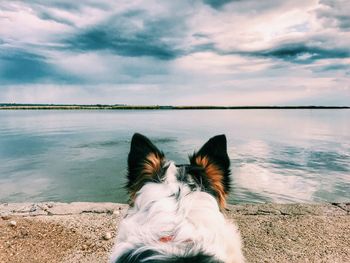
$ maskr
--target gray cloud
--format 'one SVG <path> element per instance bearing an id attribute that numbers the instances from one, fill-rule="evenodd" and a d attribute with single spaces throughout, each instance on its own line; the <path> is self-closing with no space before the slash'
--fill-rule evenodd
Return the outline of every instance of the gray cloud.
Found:
<path id="1" fill-rule="evenodd" d="M 16 84 L 31 83 L 44 82 L 67 83 L 74 83 L 78 81 L 78 78 L 71 75 L 58 70 L 55 66 L 48 62 L 45 56 L 40 55 L 23 50 L 10 48 L 0 48 L 0 83 L 5 84 Z"/>
<path id="2" fill-rule="evenodd" d="M 336 0 L 338 1 L 330 0 L 321 0 L 320 5 L 316 12 L 317 17 L 322 21 L 322 25 L 326 27 L 337 28 L 343 31 L 350 31 L 350 2 L 346 0 Z"/>
<path id="3" fill-rule="evenodd" d="M 71 21 L 67 19 L 60 17 L 49 12 L 44 10 L 45 11 L 38 12 L 38 17 L 43 20 L 51 20 L 57 23 L 64 24 L 70 26 L 74 26 L 74 23 Z"/>
<path id="4" fill-rule="evenodd" d="M 145 12 L 140 10 L 134 10 L 122 14 L 118 14 L 108 18 L 107 20 L 99 24 L 87 28 L 66 39 L 67 48 L 83 52 L 101 50 L 107 51 L 122 56 L 131 56 L 129 57 L 146 56 L 153 57 L 158 59 L 167 60 L 173 59 L 181 55 L 183 51 L 176 47 L 179 39 L 183 34 L 185 25 L 181 19 L 175 17 L 153 18 Z"/>
<path id="5" fill-rule="evenodd" d="M 100 9 L 104 10 L 108 10 L 111 6 L 111 4 L 109 1 L 105 1 L 87 0 L 81 1 L 59 0 L 52 0 L 48 1 L 44 0 L 32 0 L 27 4 L 29 4 L 35 7 L 41 6 L 42 7 L 49 7 L 72 12 L 77 11 L 79 11 L 86 7 L 91 7 Z"/>
<path id="6" fill-rule="evenodd" d="M 211 6 L 212 8 L 219 9 L 223 7 L 225 5 L 232 2 L 239 2 L 243 0 L 203 0 L 204 3 Z"/>
<path id="7" fill-rule="evenodd" d="M 255 15 L 269 11 L 274 10 L 278 10 L 281 6 L 298 5 L 303 0 L 286 0 L 282 1 L 270 0 L 259 1 L 253 0 L 202 0 L 204 4 L 208 5 L 213 8 L 217 10 L 222 11 L 228 9 L 233 13 L 242 13 Z"/>
<path id="8" fill-rule="evenodd" d="M 287 43 L 275 46 L 269 49 L 247 53 L 247 54 L 251 55 L 276 58 L 298 63 L 311 63 L 316 60 L 334 58 L 343 58 L 350 57 L 350 50 L 345 48 L 326 48 L 309 45 L 306 40 L 305 42 L 293 43 Z"/>
<path id="9" fill-rule="evenodd" d="M 346 64 L 334 64 L 326 66 L 322 69 L 325 71 L 343 70 L 345 69 L 346 70 L 350 70 L 350 65 Z"/>
<path id="10" fill-rule="evenodd" d="M 345 75 L 349 75 L 350 73 L 350 65 L 341 63 L 329 63 L 328 65 L 322 66 L 314 66 L 316 67 L 312 68 L 313 72 L 318 73 L 325 73 L 334 74 L 335 72 L 338 73 L 342 73 Z"/>
<path id="11" fill-rule="evenodd" d="M 334 47 L 327 45 L 330 47 L 326 49 L 326 42 L 322 45 L 315 45 L 309 44 L 310 40 L 306 38 L 304 41 L 296 42 L 290 41 L 277 44 L 270 48 L 253 50 L 248 51 L 242 50 L 224 50 L 216 47 L 215 43 L 210 43 L 194 46 L 191 50 L 192 54 L 193 53 L 204 51 L 210 51 L 222 56 L 229 55 L 236 55 L 252 57 L 259 57 L 284 60 L 290 62 L 304 64 L 312 63 L 317 60 L 326 59 L 339 58 L 341 59 L 350 57 L 350 49 L 345 47 Z"/>

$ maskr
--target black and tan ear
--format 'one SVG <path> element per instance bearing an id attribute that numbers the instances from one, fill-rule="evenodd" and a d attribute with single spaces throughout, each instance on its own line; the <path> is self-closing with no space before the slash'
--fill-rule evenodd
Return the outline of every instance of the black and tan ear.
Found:
<path id="1" fill-rule="evenodd" d="M 127 186 L 130 196 L 130 200 L 132 204 L 134 200 L 136 193 L 142 188 L 144 184 L 150 181 L 158 181 L 165 159 L 164 154 L 146 137 L 136 132 L 132 137 L 130 151 L 128 157 L 128 171 L 127 180 L 128 178 Z"/>
<path id="2" fill-rule="evenodd" d="M 230 161 L 227 152 L 227 143 L 225 135 L 218 135 L 213 137 L 206 142 L 199 151 L 190 156 L 190 161 L 191 165 L 197 166 L 203 168 L 204 172 L 212 191 L 213 191 L 218 201 L 220 208 L 225 208 L 226 204 L 226 199 L 230 189 Z"/>

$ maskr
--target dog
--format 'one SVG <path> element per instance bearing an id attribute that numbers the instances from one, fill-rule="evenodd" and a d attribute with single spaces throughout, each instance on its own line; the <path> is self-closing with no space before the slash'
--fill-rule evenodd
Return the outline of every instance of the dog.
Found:
<path id="1" fill-rule="evenodd" d="M 127 189 L 130 195 L 130 207 L 120 225 L 115 245 L 110 258 L 110 263 L 134 263 L 138 262 L 153 263 L 167 262 L 172 263 L 188 262 L 219 263 L 243 263 L 244 259 L 241 248 L 241 239 L 237 226 L 227 221 L 224 216 L 226 201 L 230 188 L 230 162 L 227 152 L 227 144 L 225 135 L 220 135 L 213 137 L 206 142 L 200 150 L 189 157 L 189 164 L 177 165 L 173 162 L 166 159 L 163 153 L 146 137 L 137 133 L 132 136 L 130 151 L 128 157 Z"/>

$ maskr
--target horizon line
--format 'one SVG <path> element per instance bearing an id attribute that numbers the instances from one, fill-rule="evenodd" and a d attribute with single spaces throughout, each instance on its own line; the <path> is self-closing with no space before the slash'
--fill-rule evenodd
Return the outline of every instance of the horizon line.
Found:
<path id="1" fill-rule="evenodd" d="M 324 106 L 320 105 L 296 105 L 292 106 L 282 105 L 269 105 L 259 106 L 249 105 L 233 106 L 205 105 L 143 105 L 121 104 L 67 104 L 63 103 L 58 104 L 54 103 L 0 103 L 0 109 L 177 109 L 181 110 L 182 109 L 349 109 L 350 107 L 345 105 L 341 106 L 328 105 Z"/>

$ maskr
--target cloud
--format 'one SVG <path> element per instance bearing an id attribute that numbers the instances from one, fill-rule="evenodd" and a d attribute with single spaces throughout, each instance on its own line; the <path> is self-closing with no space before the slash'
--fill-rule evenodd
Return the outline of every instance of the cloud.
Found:
<path id="1" fill-rule="evenodd" d="M 287 105 L 328 103 L 341 104 L 348 98 L 350 72 L 348 67 L 350 55 L 350 37 L 347 33 L 348 5 L 345 1 L 289 0 L 285 1 L 225 0 L 169 1 L 145 0 L 116 2 L 105 0 L 89 0 L 81 2 L 33 0 L 29 2 L 15 1 L 0 2 L 0 76 L 1 90 L 0 99 L 4 100 L 8 94 L 22 101 L 26 99 L 57 102 L 71 101 L 102 103 L 109 101 L 114 103 L 147 104 L 176 104 L 261 105 L 266 104 Z"/>
<path id="2" fill-rule="evenodd" d="M 62 71 L 68 72 L 73 75 L 78 76 L 85 82 L 82 84 L 108 84 L 112 85 L 115 84 L 120 85 L 124 84 L 137 83 L 143 84 L 152 83 L 165 84 L 169 78 L 171 68 L 170 68 L 167 60 L 161 60 L 150 57 L 129 57 L 114 55 L 104 52 L 86 52 L 77 53 L 73 52 L 65 53 L 60 52 L 58 53 L 52 54 L 52 58 L 55 62 L 56 67 Z"/>
<path id="3" fill-rule="evenodd" d="M 312 70 L 317 73 L 329 74 L 333 76 L 341 75 L 345 76 L 350 74 L 350 59 L 346 60 L 346 59 L 333 59 L 329 60 L 325 60 L 325 63 L 316 63 L 315 66 L 310 68 Z"/>
<path id="4" fill-rule="evenodd" d="M 77 81 L 77 78 L 68 74 L 61 72 L 53 65 L 48 62 L 46 57 L 41 55 L 29 52 L 24 50 L 8 48 L 0 48 L 0 83 L 5 84 L 35 83 L 40 82 L 55 81 L 61 83 L 71 83 Z"/>
<path id="5" fill-rule="evenodd" d="M 350 50 L 345 48 L 327 48 L 320 46 L 313 46 L 308 44 L 308 40 L 304 42 L 294 43 L 289 43 L 278 45 L 269 49 L 257 51 L 243 53 L 241 54 L 245 54 L 266 57 L 271 57 L 281 59 L 298 63 L 309 63 L 315 60 L 323 59 L 336 58 L 346 58 L 350 57 Z"/>
<path id="6" fill-rule="evenodd" d="M 146 13 L 140 10 L 134 10 L 123 14 L 114 15 L 103 22 L 83 30 L 65 40 L 68 49 L 72 49 L 83 52 L 101 50 L 110 52 L 122 56 L 136 57 L 143 56 L 147 56 L 165 60 L 173 59 L 181 55 L 182 51 L 176 47 L 177 42 L 177 38 L 181 37 L 181 32 L 180 28 L 184 26 L 180 19 L 163 17 L 154 19 Z"/>
<path id="7" fill-rule="evenodd" d="M 322 69 L 325 71 L 329 71 L 342 70 L 346 69 L 348 70 L 350 69 L 350 65 L 348 64 L 333 64 L 331 65 L 326 66 Z"/>
<path id="8" fill-rule="evenodd" d="M 66 25 L 70 26 L 74 26 L 74 24 L 73 22 L 69 20 L 55 15 L 47 11 L 41 11 L 43 12 L 39 12 L 38 15 L 39 18 L 45 20 L 51 20 L 57 23 L 65 24 Z"/>
<path id="9" fill-rule="evenodd" d="M 237 1 L 238 2 L 241 0 L 203 0 L 204 3 L 210 5 L 212 8 L 219 9 L 225 5 L 229 3 Z"/>
<path id="10" fill-rule="evenodd" d="M 108 1 L 102 1 L 86 0 L 83 2 L 78 1 L 60 0 L 53 0 L 49 1 L 43 0 L 34 0 L 30 1 L 31 6 L 38 7 L 38 6 L 45 7 L 56 8 L 62 10 L 73 12 L 80 11 L 87 7 L 96 8 L 104 10 L 106 10 L 111 7 L 111 3 Z"/>
<path id="11" fill-rule="evenodd" d="M 271 47 L 265 49 L 249 50 L 224 50 L 216 47 L 214 43 L 210 43 L 202 45 L 194 46 L 192 50 L 193 53 L 207 51 L 213 52 L 219 55 L 225 56 L 230 55 L 250 56 L 255 57 L 271 58 L 280 59 L 291 62 L 296 63 L 312 63 L 317 60 L 326 59 L 331 59 L 340 58 L 345 59 L 350 57 L 350 49 L 347 47 L 339 47 L 331 46 L 327 42 L 325 43 L 314 45 L 311 42 L 315 42 L 309 39 L 305 39 L 301 42 L 295 42 L 291 41 L 282 43 L 278 43 Z M 326 48 L 326 46 L 330 46 L 329 48 Z"/>
<path id="12" fill-rule="evenodd" d="M 274 11 L 272 12 L 280 11 L 280 9 L 298 7 L 301 5 L 305 5 L 305 1 L 301 0 L 287 0 L 283 1 L 267 0 L 262 1 L 252 0 L 202 0 L 204 4 L 208 5 L 212 8 L 222 12 L 228 11 L 232 13 L 245 14 L 250 14 L 254 16 L 257 16 L 264 13 Z M 308 2 L 315 2 L 315 0 Z"/>
<path id="13" fill-rule="evenodd" d="M 350 2 L 346 0 L 336 0 L 338 1 L 330 0 L 321 0 L 320 5 L 316 11 L 316 15 L 321 21 L 323 26 L 329 28 L 337 28 L 341 30 L 346 32 L 350 31 L 350 15 L 349 17 L 350 9 Z"/>

